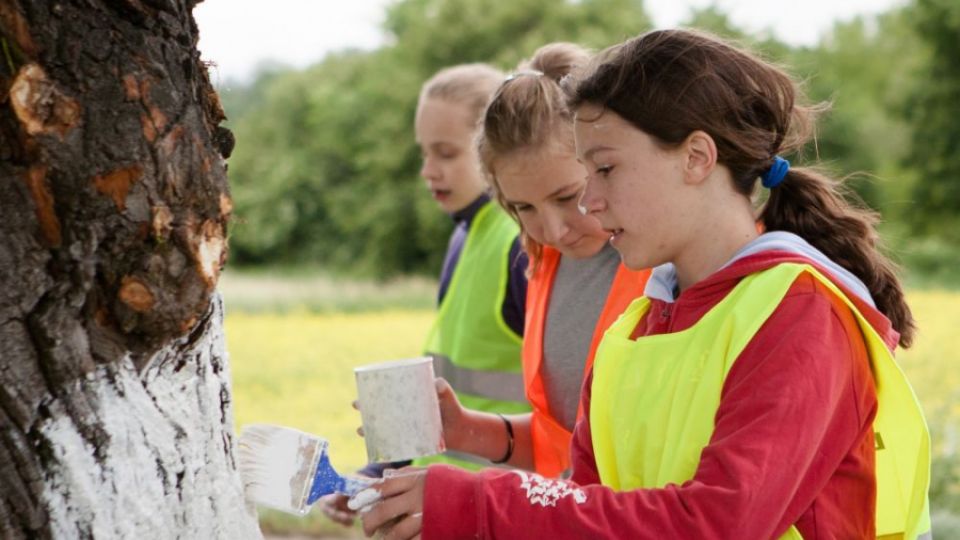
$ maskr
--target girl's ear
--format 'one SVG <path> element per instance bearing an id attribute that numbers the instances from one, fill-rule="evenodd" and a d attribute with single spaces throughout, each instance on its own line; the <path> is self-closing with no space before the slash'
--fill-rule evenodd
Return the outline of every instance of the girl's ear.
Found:
<path id="1" fill-rule="evenodd" d="M 684 153 L 684 171 L 686 184 L 698 184 L 704 181 L 715 169 L 717 162 L 717 147 L 712 137 L 704 131 L 696 130 L 691 133 L 684 142 L 681 148 Z"/>

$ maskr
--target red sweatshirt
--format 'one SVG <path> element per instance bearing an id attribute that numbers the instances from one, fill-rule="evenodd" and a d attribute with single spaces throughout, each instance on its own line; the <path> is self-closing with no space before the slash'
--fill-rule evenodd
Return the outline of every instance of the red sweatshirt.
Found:
<path id="1" fill-rule="evenodd" d="M 715 430 L 692 479 L 680 485 L 618 492 L 600 484 L 591 441 L 589 418 L 591 376 L 585 382 L 582 397 L 585 415 L 574 431 L 572 446 L 573 475 L 570 481 L 548 480 L 526 472 L 495 470 L 472 473 L 446 466 L 431 466 L 426 477 L 422 538 L 564 539 L 568 538 L 693 539 L 759 539 L 779 537 L 794 523 L 806 540 L 872 538 L 874 534 L 875 495 L 873 422 L 878 402 L 863 338 L 850 310 L 806 273 L 793 284 L 783 301 L 745 348 L 727 375 L 715 419 Z M 655 300 L 635 335 L 651 335 L 682 331 L 694 324 L 733 289 L 742 277 L 785 261 L 810 262 L 782 252 L 765 252 L 739 260 L 683 292 L 674 304 Z M 885 316 L 858 301 L 860 310 L 892 348 L 898 337 Z"/>

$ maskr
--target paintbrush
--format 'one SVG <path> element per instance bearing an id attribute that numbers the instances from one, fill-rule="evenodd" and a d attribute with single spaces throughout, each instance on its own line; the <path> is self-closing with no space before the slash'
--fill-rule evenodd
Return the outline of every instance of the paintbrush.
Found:
<path id="1" fill-rule="evenodd" d="M 338 493 L 352 496 L 374 483 L 377 479 L 340 475 L 331 466 L 328 454 L 328 441 L 320 437 L 282 426 L 263 424 L 253 424 L 244 427 L 238 442 L 239 466 L 247 499 L 259 504 L 297 515 L 304 515 L 311 505 L 324 495 Z"/>

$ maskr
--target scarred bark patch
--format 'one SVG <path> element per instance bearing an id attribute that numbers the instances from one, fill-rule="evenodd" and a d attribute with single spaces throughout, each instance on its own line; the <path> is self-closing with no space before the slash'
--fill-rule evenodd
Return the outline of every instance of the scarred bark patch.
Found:
<path id="1" fill-rule="evenodd" d="M 169 131 L 158 144 L 162 157 L 166 158 L 170 158 L 173 154 L 181 138 L 183 137 L 185 130 L 182 125 L 178 125 Z"/>
<path id="2" fill-rule="evenodd" d="M 93 182 L 98 192 L 109 197 L 113 200 L 119 211 L 124 211 L 126 206 L 126 198 L 133 183 L 137 181 L 142 175 L 143 171 L 142 167 L 138 165 L 118 169 L 105 174 L 94 177 Z"/>
<path id="3" fill-rule="evenodd" d="M 147 104 L 149 112 L 149 119 L 156 132 L 161 132 L 166 128 L 168 120 L 165 114 L 157 107 L 151 104 Z"/>
<path id="4" fill-rule="evenodd" d="M 121 287 L 119 293 L 119 299 L 133 310 L 140 313 L 148 311 L 152 308 L 155 302 L 155 298 L 149 287 L 137 278 L 129 276 L 122 277 Z"/>
<path id="5" fill-rule="evenodd" d="M 220 223 L 212 220 L 206 220 L 198 230 L 188 229 L 188 238 L 193 249 L 193 253 L 199 271 L 209 289 L 213 289 L 216 285 L 225 256 L 225 243 L 223 227 Z"/>
<path id="6" fill-rule="evenodd" d="M 165 240 L 168 238 L 172 228 L 172 214 L 168 206 L 164 205 L 158 205 L 151 208 L 152 218 L 152 228 L 154 237 L 159 240 Z"/>
<path id="7" fill-rule="evenodd" d="M 132 74 L 123 75 L 122 81 L 124 88 L 126 98 L 131 101 L 135 101 L 141 99 L 141 93 L 140 84 Z"/>
<path id="8" fill-rule="evenodd" d="M 44 242 L 47 247 L 59 247 L 61 243 L 61 225 L 55 212 L 53 196 L 46 177 L 47 167 L 43 165 L 36 165 L 29 168 L 25 179 L 35 206 L 35 210 Z"/>
<path id="9" fill-rule="evenodd" d="M 62 138 L 80 121 L 80 107 L 77 101 L 62 92 L 38 64 L 27 64 L 20 69 L 10 89 L 10 101 L 15 113 L 28 134 L 32 135 L 56 133 Z"/>
<path id="10" fill-rule="evenodd" d="M 158 135 L 166 131 L 168 119 L 164 112 L 150 101 L 150 81 L 145 79 L 138 80 L 133 74 L 127 74 L 122 77 L 122 82 L 126 99 L 133 101 L 140 101 L 144 109 L 140 117 L 142 131 L 147 141 L 152 143 L 156 141 Z"/>
<path id="11" fill-rule="evenodd" d="M 182 323 L 181 322 L 180 331 L 183 333 L 185 333 L 192 329 L 196 325 L 197 321 L 197 317 L 191 317 Z"/>
<path id="12" fill-rule="evenodd" d="M 220 196 L 219 203 L 221 216 L 225 218 L 229 217 L 232 213 L 233 207 L 232 199 L 225 193 L 221 193 Z"/>
<path id="13" fill-rule="evenodd" d="M 215 126 L 227 118 L 223 108 L 218 94 L 211 85 L 206 93 L 207 101 L 207 111 L 208 120 Z"/>
<path id="14" fill-rule="evenodd" d="M 13 39 L 21 51 L 28 57 L 33 58 L 37 56 L 38 50 L 29 31 L 28 25 L 20 13 L 14 6 L 14 4 L 7 2 L 2 2 L 0 5 L 0 22 L 5 30 Z"/>
<path id="15" fill-rule="evenodd" d="M 141 121 L 142 131 L 146 140 L 151 143 L 155 142 L 157 135 L 157 131 L 149 116 L 143 113 L 140 118 Z"/>

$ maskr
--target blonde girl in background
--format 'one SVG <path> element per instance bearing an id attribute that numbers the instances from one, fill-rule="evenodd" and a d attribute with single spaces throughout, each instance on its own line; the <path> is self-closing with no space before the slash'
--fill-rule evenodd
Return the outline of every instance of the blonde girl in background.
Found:
<path id="1" fill-rule="evenodd" d="M 530 411 L 523 390 L 520 355 L 524 329 L 527 262 L 520 245 L 518 226 L 491 199 L 480 166 L 474 142 L 484 108 L 503 78 L 502 72 L 484 64 L 467 64 L 441 70 L 424 84 L 419 100 L 415 122 L 416 139 L 424 157 L 421 173 L 435 201 L 456 221 L 442 269 L 438 298 L 439 312 L 425 347 L 425 353 L 433 356 L 436 374 L 448 381 L 460 400 L 472 409 L 494 413 L 508 414 Z M 418 464 L 441 461 L 461 465 L 485 463 L 470 456 L 449 452 L 446 457 L 418 460 Z"/>
<path id="2" fill-rule="evenodd" d="M 479 120 L 490 97 L 503 80 L 503 73 L 485 64 L 464 64 L 441 70 L 424 83 L 419 98 L 414 125 L 416 140 L 422 154 L 421 176 L 437 205 L 453 219 L 455 227 L 451 235 L 440 276 L 437 317 L 429 333 L 424 352 L 434 358 L 435 373 L 449 382 L 461 402 L 473 409 L 490 413 L 513 414 L 531 410 L 524 396 L 521 368 L 521 350 L 526 292 L 526 258 L 521 249 L 517 225 L 490 197 L 480 166 L 474 142 Z M 352 523 L 354 515 L 345 505 L 345 497 L 334 495 L 323 498 L 321 506 L 328 517 L 346 526 Z M 417 460 L 418 464 L 441 462 L 474 468 L 490 463 L 468 455 L 449 452 L 441 456 Z M 359 472 L 365 476 L 380 477 L 385 469 L 400 467 L 410 463 L 374 463 Z"/>

